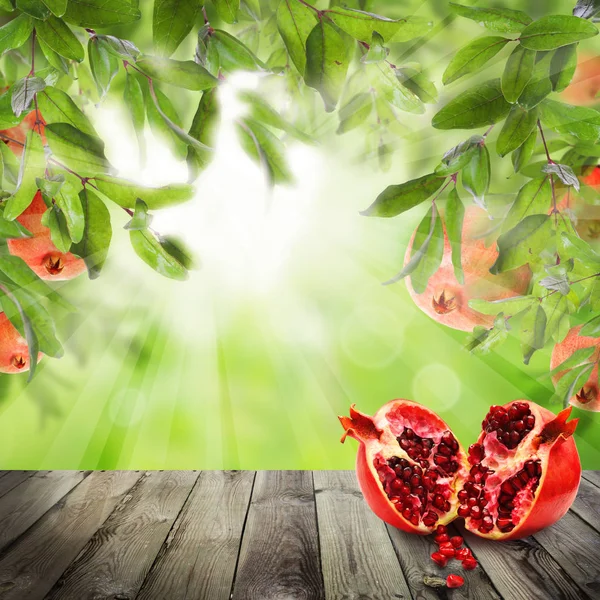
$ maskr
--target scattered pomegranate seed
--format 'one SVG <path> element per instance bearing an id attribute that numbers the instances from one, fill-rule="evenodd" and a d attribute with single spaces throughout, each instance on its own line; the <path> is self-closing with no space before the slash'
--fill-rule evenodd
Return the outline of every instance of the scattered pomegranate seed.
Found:
<path id="1" fill-rule="evenodd" d="M 464 584 L 464 580 L 461 576 L 454 574 L 450 574 L 446 579 L 446 584 L 448 588 L 456 588 L 460 587 Z"/>
<path id="2" fill-rule="evenodd" d="M 451 545 L 450 547 L 446 547 L 440 548 L 440 554 L 449 558 L 451 558 L 455 557 L 455 550 Z"/>
<path id="3" fill-rule="evenodd" d="M 456 550 L 455 555 L 457 559 L 462 561 L 469 558 L 472 558 L 472 554 L 470 549 L 468 548 L 461 548 Z"/>
<path id="4" fill-rule="evenodd" d="M 447 527 L 443 525 L 438 525 L 436 530 L 436 534 L 438 534 L 438 535 L 447 533 Z"/>
<path id="5" fill-rule="evenodd" d="M 450 539 L 448 535 L 444 533 L 445 534 L 436 535 L 434 539 L 435 539 L 435 542 L 439 545 L 443 543 L 446 543 L 450 541 Z"/>
<path id="6" fill-rule="evenodd" d="M 473 558 L 472 557 L 468 557 L 462 561 L 462 565 L 465 570 L 474 570 L 478 565 L 477 561 Z"/>
<path id="7" fill-rule="evenodd" d="M 448 562 L 448 558 L 439 552 L 435 552 L 431 554 L 431 556 L 432 560 L 437 563 L 440 567 L 444 567 L 446 566 Z"/>
<path id="8" fill-rule="evenodd" d="M 455 548 L 459 548 L 462 546 L 464 539 L 460 536 L 454 536 L 449 540 L 453 547 Z"/>

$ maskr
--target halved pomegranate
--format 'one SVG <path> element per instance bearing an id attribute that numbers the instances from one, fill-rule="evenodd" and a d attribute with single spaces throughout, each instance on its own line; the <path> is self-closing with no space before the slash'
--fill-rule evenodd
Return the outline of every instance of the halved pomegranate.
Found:
<path id="1" fill-rule="evenodd" d="M 577 418 L 567 423 L 571 408 L 556 414 L 534 403 L 523 400 L 491 407 L 482 424 L 483 430 L 476 443 L 469 448 L 467 467 L 464 451 L 445 423 L 429 409 L 408 400 L 394 400 L 381 408 L 372 418 L 351 408 L 351 417 L 339 417 L 346 433 L 360 442 L 356 466 L 359 483 L 368 504 L 378 516 L 395 527 L 415 533 L 426 534 L 458 517 L 465 518 L 465 527 L 481 537 L 506 540 L 525 537 L 554 523 L 566 513 L 576 496 L 581 475 L 579 456 L 572 436 L 577 424 Z"/>
<path id="2" fill-rule="evenodd" d="M 400 399 L 386 404 L 371 418 L 350 407 L 350 417 L 339 417 L 345 431 L 342 441 L 349 435 L 360 442 L 356 465 L 359 483 L 364 496 L 372 510 L 383 520 L 400 529 L 419 534 L 429 534 L 440 524 L 445 524 L 456 518 L 458 505 L 457 492 L 466 480 L 468 473 L 467 455 L 443 420 L 427 408 L 414 402 Z"/>

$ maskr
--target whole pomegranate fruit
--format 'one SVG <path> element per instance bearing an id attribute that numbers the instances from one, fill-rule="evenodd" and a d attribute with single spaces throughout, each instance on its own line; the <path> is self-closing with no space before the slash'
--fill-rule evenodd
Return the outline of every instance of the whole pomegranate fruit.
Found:
<path id="1" fill-rule="evenodd" d="M 596 412 L 600 412 L 600 391 L 598 387 L 598 361 L 600 357 L 600 339 L 592 337 L 580 336 L 581 326 L 579 326 L 571 329 L 563 341 L 554 347 L 551 358 L 551 370 L 553 370 L 567 359 L 577 350 L 594 346 L 597 348 L 591 359 L 596 362 L 588 380 L 575 394 L 570 400 L 570 404 L 581 409 Z M 555 385 L 564 373 L 563 371 L 552 378 Z"/>
<path id="2" fill-rule="evenodd" d="M 30 363 L 27 342 L 9 320 L 5 313 L 1 312 L 0 315 L 0 373 L 6 373 L 10 374 L 28 371 Z M 39 353 L 38 361 L 42 357 L 42 353 Z"/>
<path id="3" fill-rule="evenodd" d="M 10 149 L 19 157 L 22 155 L 27 134 L 31 130 L 37 131 L 41 134 L 43 143 L 46 144 L 46 139 L 44 134 L 45 124 L 46 124 L 42 116 L 40 114 L 40 120 L 39 129 L 36 125 L 36 111 L 34 110 L 26 115 L 19 125 L 5 130 L 2 130 L 1 133 L 15 141 L 4 140 Z"/>
<path id="4" fill-rule="evenodd" d="M 554 523 L 566 513 L 576 496 L 581 474 L 579 456 L 572 436 L 577 423 L 576 419 L 567 423 L 570 408 L 557 415 L 534 403 L 523 400 L 491 407 L 482 424 L 483 429 L 476 443 L 469 448 L 468 457 L 446 424 L 430 410 L 411 401 L 400 399 L 386 404 L 372 418 L 351 408 L 349 417 L 339 417 L 345 432 L 342 441 L 349 435 L 359 441 L 356 468 L 359 484 L 367 502 L 374 512 L 387 523 L 409 532 L 427 534 L 458 517 L 464 518 L 466 527 L 478 536 L 494 539 L 513 539 L 525 537 Z"/>
<path id="5" fill-rule="evenodd" d="M 495 317 L 491 315 L 484 315 L 470 308 L 467 303 L 472 299 L 498 300 L 526 293 L 529 284 L 531 273 L 528 265 L 493 276 L 489 271 L 499 255 L 495 245 L 485 246 L 484 239 L 480 236 L 490 227 L 490 221 L 485 210 L 473 206 L 466 209 L 463 223 L 462 238 L 462 263 L 464 275 L 464 284 L 459 283 L 456 278 L 452 264 L 451 247 L 446 231 L 444 229 L 444 246 L 442 262 L 438 270 L 429 280 L 426 288 L 423 293 L 416 293 L 408 277 L 407 282 L 409 293 L 418 307 L 435 320 L 452 328 L 470 332 L 476 325 L 491 326 Z M 414 235 L 405 255 L 405 265 L 410 259 Z"/>
<path id="6" fill-rule="evenodd" d="M 42 216 L 47 208 L 39 189 L 29 206 L 17 219 L 19 223 L 31 232 L 33 236 L 29 238 L 7 239 L 9 253 L 21 257 L 40 278 L 48 280 L 69 280 L 83 273 L 86 269 L 84 261 L 71 253 L 61 253 L 51 241 L 50 230 L 41 223 Z"/>
<path id="7" fill-rule="evenodd" d="M 590 105 L 598 103 L 597 93 L 600 91 L 600 57 L 587 54 L 579 54 L 577 67 L 571 83 L 562 93 L 564 100 L 569 103 L 576 105 Z"/>

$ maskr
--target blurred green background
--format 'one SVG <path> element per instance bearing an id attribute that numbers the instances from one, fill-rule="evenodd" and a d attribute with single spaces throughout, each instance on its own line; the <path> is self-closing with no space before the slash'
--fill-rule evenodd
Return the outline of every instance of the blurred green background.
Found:
<path id="1" fill-rule="evenodd" d="M 424 116 L 403 115 L 406 136 L 398 141 L 391 170 L 381 174 L 365 155 L 361 134 L 328 135 L 319 147 L 291 146 L 289 160 L 297 181 L 295 187 L 268 189 L 258 168 L 239 150 L 231 125 L 241 107 L 234 97 L 236 88 L 257 86 L 257 80 L 240 77 L 221 88 L 224 117 L 214 162 L 199 180 L 197 197 L 188 205 L 162 211 L 152 226 L 162 233 L 178 233 L 194 248 L 204 264 L 185 284 L 165 280 L 139 261 L 129 246 L 122 215 L 114 212 L 116 236 L 105 273 L 97 281 L 76 280 L 61 289 L 80 311 L 59 320 L 67 354 L 61 360 L 44 359 L 33 382 L 26 386 L 26 376 L 0 376 L 0 469 L 345 469 L 354 466 L 354 442 L 341 446 L 337 415 L 346 414 L 350 403 L 371 414 L 384 403 L 397 396 L 416 400 L 439 412 L 466 446 L 475 440 L 488 406 L 526 397 L 549 407 L 552 385 L 547 377 L 550 349 L 536 354 L 529 367 L 522 363 L 518 340 L 512 339 L 497 352 L 480 358 L 464 350 L 466 335 L 436 324 L 414 306 L 403 283 L 385 287 L 380 284 L 400 269 L 410 234 L 424 213 L 419 208 L 396 220 L 370 220 L 358 215 L 385 186 L 432 168 L 445 150 L 466 136 L 464 132 L 437 133 L 429 125 L 435 106 Z M 138 164 L 135 138 L 117 100 L 107 102 L 91 114 L 107 144 L 107 155 L 124 176 L 154 184 L 186 180 L 186 170 L 149 131 L 147 165 Z M 446 1 L 376 2 L 374 8 L 389 15 L 427 15 L 434 23 L 433 33 L 424 45 L 405 44 L 393 49 L 393 57 L 424 63 L 437 84 L 451 54 L 462 44 L 484 31 L 470 21 L 449 19 Z M 574 410 L 581 422 L 576 437 L 585 468 L 600 468 L 600 415 Z M 492 191 L 500 200 L 520 186 L 516 177 L 510 179 L 510 161 L 496 161 Z M 574 2 L 506 2 L 494 4 L 527 10 L 534 16 L 553 11 L 569 13 Z M 149 4 L 144 20 L 135 30 L 115 32 L 150 48 Z M 440 102 L 476 81 L 470 79 L 441 90 Z M 194 47 L 193 35 L 177 54 L 188 56 Z M 179 107 L 189 116 L 195 108 L 182 96 Z M 584 49 L 600 54 L 600 42 L 594 41 Z M 323 117 L 324 128 L 333 132 L 338 124 Z M 483 77 L 493 77 L 493 63 Z"/>

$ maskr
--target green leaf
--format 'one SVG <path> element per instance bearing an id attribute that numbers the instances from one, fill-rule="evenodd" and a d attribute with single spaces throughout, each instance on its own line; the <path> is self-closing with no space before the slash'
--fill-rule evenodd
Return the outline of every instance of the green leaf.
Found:
<path id="1" fill-rule="evenodd" d="M 168 252 L 151 231 L 147 230 L 132 230 L 129 232 L 132 246 L 137 255 L 157 272 L 165 277 L 181 281 L 186 280 L 189 274 L 183 264 Z"/>
<path id="2" fill-rule="evenodd" d="M 240 5 L 240 0 L 212 0 L 214 6 L 220 18 L 227 23 L 236 23 L 239 9 Z"/>
<path id="3" fill-rule="evenodd" d="M 409 275 L 411 276 L 411 285 L 417 293 L 422 293 L 425 289 L 430 276 L 434 274 L 440 266 L 443 255 L 444 239 L 443 226 L 436 207 L 434 203 L 419 225 L 415 233 L 410 259 L 399 273 L 382 285 L 389 285 L 398 281 Z"/>
<path id="4" fill-rule="evenodd" d="M 541 18 L 528 25 L 521 33 L 519 40 L 524 47 L 534 50 L 550 50 L 596 36 L 598 31 L 595 25 L 581 18 L 567 15 L 549 15 Z"/>
<path id="5" fill-rule="evenodd" d="M 540 104 L 540 118 L 545 125 L 553 129 L 558 133 L 563 134 L 570 134 L 584 141 L 596 142 L 600 136 L 600 112 L 590 108 L 570 105 L 547 99 Z"/>
<path id="6" fill-rule="evenodd" d="M 46 166 L 46 161 L 41 137 L 35 131 L 30 131 L 27 135 L 24 152 L 19 172 L 16 191 L 7 201 L 4 212 L 4 218 L 12 222 L 17 217 L 28 207 L 37 191 L 37 187 L 36 178 L 43 177 Z"/>
<path id="7" fill-rule="evenodd" d="M 84 60 L 85 54 L 84 49 L 80 42 L 65 22 L 61 19 L 54 16 L 50 16 L 44 21 L 37 23 L 35 27 L 38 36 L 54 51 L 58 54 L 68 59 L 80 62 Z"/>
<path id="8" fill-rule="evenodd" d="M 555 51 L 553 55 L 550 70 L 550 77 L 554 91 L 559 92 L 563 91 L 570 84 L 575 72 L 577 64 L 577 44 L 571 44 L 560 48 Z"/>
<path id="9" fill-rule="evenodd" d="M 546 314 L 541 304 L 537 304 L 525 313 L 521 323 L 521 345 L 525 364 L 529 364 L 531 358 L 535 351 L 542 349 L 545 342 L 545 332 L 547 320 Z"/>
<path id="10" fill-rule="evenodd" d="M 600 315 L 594 317 L 587 322 L 582 328 L 579 334 L 584 337 L 600 337 Z M 589 357 L 592 353 L 594 352 L 590 352 Z"/>
<path id="11" fill-rule="evenodd" d="M 385 42 L 382 37 L 378 32 L 374 31 L 372 35 L 369 48 L 366 54 L 361 57 L 361 62 L 365 64 L 369 64 L 384 61 L 389 54 L 389 49 L 384 46 Z"/>
<path id="12" fill-rule="evenodd" d="M 104 47 L 115 56 L 119 58 L 131 61 L 135 61 L 140 54 L 139 50 L 134 43 L 128 40 L 122 39 L 109 35 L 97 35 L 97 38 Z"/>
<path id="13" fill-rule="evenodd" d="M 543 172 L 557 175 L 564 185 L 574 187 L 576 191 L 580 191 L 580 182 L 570 166 L 557 163 L 549 163 L 542 168 Z"/>
<path id="14" fill-rule="evenodd" d="M 532 77 L 535 63 L 536 52 L 525 48 L 519 45 L 514 50 L 509 57 L 506 63 L 501 80 L 502 91 L 506 100 L 511 103 L 515 103 L 521 95 L 526 86 Z"/>
<path id="15" fill-rule="evenodd" d="M 440 164 L 435 170 L 436 175 L 443 176 L 451 175 L 458 172 L 469 163 L 477 151 L 478 146 L 484 143 L 485 138 L 479 135 L 475 135 L 455 146 L 445 153 Z"/>
<path id="16" fill-rule="evenodd" d="M 511 158 L 513 165 L 514 171 L 518 172 L 528 164 L 533 154 L 537 138 L 537 130 L 534 129 L 522 145 L 512 153 Z"/>
<path id="17" fill-rule="evenodd" d="M 68 94 L 54 87 L 46 87 L 42 92 L 38 93 L 38 107 L 44 118 L 47 123 L 66 123 L 88 135 L 97 137 L 96 131 L 88 118 L 75 103 Z"/>
<path id="18" fill-rule="evenodd" d="M 503 231 L 508 231 L 512 229 L 526 217 L 531 215 L 542 214 L 547 214 L 550 206 L 552 195 L 550 182 L 548 176 L 543 178 L 533 179 L 524 184 L 520 189 L 515 200 L 510 208 L 503 224 Z"/>
<path id="19" fill-rule="evenodd" d="M 504 118 L 510 109 L 510 104 L 505 100 L 500 87 L 500 79 L 495 79 L 481 84 L 460 94 L 443 107 L 433 118 L 432 124 L 435 129 L 471 129 L 494 124 Z"/>
<path id="20" fill-rule="evenodd" d="M 449 63 L 443 75 L 442 79 L 444 86 L 466 75 L 475 72 L 481 68 L 502 49 L 510 40 L 506 38 L 498 36 L 487 36 L 482 38 L 474 40 L 459 50 Z"/>
<path id="21" fill-rule="evenodd" d="M 552 84 L 550 78 L 550 66 L 553 53 L 537 53 L 536 62 L 532 76 L 518 100 L 518 104 L 524 109 L 529 110 L 535 107 L 552 92 Z"/>
<path id="22" fill-rule="evenodd" d="M 461 285 L 464 283 L 464 276 L 461 258 L 461 247 L 462 233 L 465 210 L 462 202 L 455 187 L 450 191 L 446 205 L 445 217 L 446 231 L 451 248 L 451 254 L 455 277 Z"/>
<path id="23" fill-rule="evenodd" d="M 23 116 L 16 116 L 12 108 L 12 95 L 13 89 L 9 88 L 5 93 L 0 95 L 0 129 L 8 129 L 17 126 L 23 118 Z M 5 147 L 5 144 L 0 145 Z"/>
<path id="24" fill-rule="evenodd" d="M 62 187 L 65 183 L 65 179 L 64 175 L 60 174 L 59 175 L 43 178 L 36 178 L 36 186 L 41 191 L 43 196 L 45 196 L 46 204 L 48 204 L 48 199 L 52 199 L 55 195 L 59 193 Z"/>
<path id="25" fill-rule="evenodd" d="M 388 186 L 376 199 L 374 203 L 368 208 L 360 213 L 364 216 L 389 217 L 394 217 L 420 204 L 437 192 L 446 179 L 434 173 L 432 173 L 416 179 L 397 185 Z"/>
<path id="26" fill-rule="evenodd" d="M 160 236 L 159 242 L 165 251 L 188 270 L 199 269 L 199 262 L 189 248 L 178 238 L 171 236 Z"/>
<path id="27" fill-rule="evenodd" d="M 41 220 L 42 224 L 50 229 L 51 241 L 59 251 L 64 253 L 69 252 L 71 245 L 71 241 L 65 219 L 61 212 L 56 205 L 52 205 L 44 214 Z"/>
<path id="28" fill-rule="evenodd" d="M 334 26 L 322 18 L 313 29 L 306 40 L 306 66 L 304 76 L 306 85 L 315 89 L 321 94 L 327 111 L 330 112 L 334 110 L 339 99 L 345 80 L 350 58 L 349 46 L 343 34 Z"/>
<path id="29" fill-rule="evenodd" d="M 491 169 L 489 152 L 485 144 L 477 146 L 476 151 L 467 165 L 462 170 L 462 185 L 473 197 L 475 203 L 482 207 L 485 207 L 485 196 L 489 187 L 491 176 Z"/>
<path id="30" fill-rule="evenodd" d="M 45 88 L 46 84 L 42 78 L 36 77 L 26 77 L 16 82 L 9 91 L 12 91 L 11 100 L 11 106 L 14 113 L 17 117 L 29 110 L 36 94 Z"/>
<path id="31" fill-rule="evenodd" d="M 75 243 L 79 243 L 83 237 L 85 229 L 85 216 L 80 197 L 74 187 L 67 181 L 61 188 L 59 192 L 53 196 L 56 204 L 63 214 L 71 241 Z"/>
<path id="32" fill-rule="evenodd" d="M 16 220 L 10 221 L 4 218 L 3 214 L 4 212 L 4 208 L 0 206 L 0 238 L 5 239 L 16 239 L 29 238 L 32 234 Z"/>
<path id="33" fill-rule="evenodd" d="M 192 61 L 179 61 L 165 58 L 148 56 L 143 56 L 137 60 L 136 65 L 143 73 L 150 77 L 169 84 L 186 89 L 196 91 L 201 91 L 212 88 L 218 85 L 218 80 L 200 65 Z"/>
<path id="34" fill-rule="evenodd" d="M 54 15 L 57 17 L 62 17 L 66 11 L 67 5 L 68 0 L 41 0 L 52 13 Z"/>
<path id="35" fill-rule="evenodd" d="M 187 143 L 182 140 L 175 132 L 172 127 L 174 125 L 182 131 L 182 120 L 169 98 L 153 84 L 154 96 L 150 94 L 150 89 L 147 81 L 142 80 L 144 100 L 148 122 L 155 137 L 166 141 L 175 157 L 180 160 L 184 160 L 188 150 Z"/>
<path id="36" fill-rule="evenodd" d="M 71 66 L 70 61 L 61 56 L 49 47 L 41 38 L 37 37 L 37 42 L 49 65 L 59 71 L 65 74 L 69 74 Z"/>
<path id="37" fill-rule="evenodd" d="M 570 283 L 568 277 L 565 275 L 561 276 L 548 276 L 540 280 L 539 284 L 544 288 L 552 291 L 556 291 L 565 296 L 569 294 L 570 290 Z"/>
<path id="38" fill-rule="evenodd" d="M 2 160 L 5 179 L 12 184 L 17 184 L 20 167 L 20 162 L 6 143 L 0 143 L 0 153 L 2 156 Z"/>
<path id="39" fill-rule="evenodd" d="M 491 301 L 479 299 L 473 299 L 468 302 L 469 307 L 478 312 L 487 315 L 496 315 L 500 313 L 507 315 L 515 315 L 530 308 L 539 301 L 533 296 L 515 296 L 513 297 Z"/>
<path id="40" fill-rule="evenodd" d="M 153 23 L 152 27 L 154 48 L 158 55 L 168 57 L 172 55 L 190 32 L 194 26 L 203 4 L 202 0 L 154 0 Z"/>
<path id="41" fill-rule="evenodd" d="M 561 237 L 565 250 L 570 258 L 576 259 L 588 264 L 595 265 L 600 265 L 600 257 L 587 243 L 576 236 L 562 231 Z"/>
<path id="42" fill-rule="evenodd" d="M 53 123 L 46 126 L 45 134 L 53 154 L 72 168 L 82 170 L 84 174 L 102 172 L 110 169 L 110 164 L 107 160 L 104 153 L 104 143 L 100 138 L 87 134 L 67 123 Z"/>
<path id="43" fill-rule="evenodd" d="M 261 124 L 248 118 L 237 121 L 237 130 L 242 147 L 248 155 L 262 166 L 271 184 L 292 182 L 293 177 L 286 163 L 283 145 L 279 139 Z"/>
<path id="44" fill-rule="evenodd" d="M 577 0 L 576 6 L 573 10 L 573 15 L 581 18 L 588 19 L 594 17 L 600 10 L 600 0 Z"/>
<path id="45" fill-rule="evenodd" d="M 136 201 L 134 214 L 132 218 L 124 227 L 124 229 L 132 231 L 133 230 L 145 230 L 149 228 L 152 222 L 153 218 L 148 212 L 148 207 L 144 201 L 137 199 Z"/>
<path id="46" fill-rule="evenodd" d="M 569 317 L 569 313 L 570 303 L 568 297 L 560 294 L 552 294 L 542 300 L 542 306 L 546 313 L 547 321 L 545 333 L 545 343 L 555 339 L 555 343 L 560 343 L 568 333 L 570 328 Z"/>
<path id="47" fill-rule="evenodd" d="M 554 398 L 561 403 L 563 407 L 567 406 L 570 400 L 587 382 L 596 363 L 587 363 L 574 367 L 561 377 L 556 385 Z"/>
<path id="48" fill-rule="evenodd" d="M 426 74 L 421 70 L 420 66 L 403 66 L 396 69 L 396 75 L 400 83 L 418 97 L 422 102 L 430 104 L 436 104 L 438 95 L 436 87 L 428 78 Z"/>
<path id="49" fill-rule="evenodd" d="M 552 224 L 549 214 L 535 214 L 526 217 L 513 228 L 500 236 L 497 241 L 499 256 L 490 271 L 493 275 L 516 268 L 528 263 L 532 256 L 536 257 L 545 246 L 552 231 Z"/>
<path id="50" fill-rule="evenodd" d="M 195 114 L 189 131 L 189 135 L 208 147 L 214 147 L 218 127 L 220 120 L 220 107 L 218 101 L 216 88 L 204 92 L 200 100 L 198 108 Z M 209 164 L 214 154 L 212 151 L 198 149 L 191 146 L 188 148 L 187 163 L 190 176 L 190 180 L 194 180 L 203 169 Z"/>
<path id="51" fill-rule="evenodd" d="M 538 114 L 537 109 L 527 111 L 515 104 L 511 110 L 498 137 L 496 148 L 498 154 L 502 157 L 515 150 L 523 144 L 534 130 L 537 123 Z"/>
<path id="52" fill-rule="evenodd" d="M 97 195 L 88 188 L 84 188 L 78 193 L 85 217 L 85 229 L 81 242 L 72 246 L 72 252 L 84 259 L 90 280 L 98 277 L 105 262 L 112 236 L 112 230 L 109 212 L 104 203 Z"/>
<path id="53" fill-rule="evenodd" d="M 138 0 L 70 0 L 63 18 L 68 22 L 81 27 L 104 27 L 114 25 L 131 23 L 140 19 L 141 15 L 138 6 Z"/>
<path id="54" fill-rule="evenodd" d="M 392 67 L 384 63 L 370 64 L 366 68 L 372 88 L 376 89 L 379 94 L 393 106 L 407 112 L 422 114 L 425 110 L 424 106 L 420 99 L 406 86 L 401 81 Z"/>
<path id="55" fill-rule="evenodd" d="M 163 208 L 190 200 L 194 194 L 193 186 L 186 184 L 173 184 L 161 187 L 146 187 L 130 181 L 106 175 L 94 177 L 94 183 L 102 194 L 120 206 L 126 208 L 134 208 L 138 198 L 143 200 L 151 210 Z"/>
<path id="56" fill-rule="evenodd" d="M 88 58 L 91 71 L 97 86 L 99 95 L 101 100 L 104 98 L 110 87 L 112 80 L 118 72 L 119 68 L 119 59 L 107 50 L 106 46 L 101 44 L 97 37 L 92 36 L 88 43 Z"/>
<path id="57" fill-rule="evenodd" d="M 295 0 L 281 0 L 277 8 L 276 17 L 277 27 L 293 63 L 301 74 L 304 75 L 306 62 L 306 40 L 318 21 L 315 11 Z"/>
<path id="58" fill-rule="evenodd" d="M 26 14 L 37 19 L 43 20 L 49 17 L 51 13 L 47 6 L 40 0 L 16 0 L 16 8 Z"/>
<path id="59" fill-rule="evenodd" d="M 337 131 L 338 134 L 343 134 L 363 124 L 367 119 L 371 113 L 373 108 L 373 98 L 371 92 L 364 92 L 356 95 L 350 99 L 348 103 L 341 107 L 339 111 L 339 116 L 340 122 Z"/>
<path id="60" fill-rule="evenodd" d="M 401 27 L 403 20 L 395 20 L 379 15 L 359 10 L 349 8 L 345 8 L 337 6 L 326 11 L 326 17 L 331 19 L 339 28 L 352 37 L 357 40 L 370 43 L 373 32 L 377 32 L 385 42 L 390 41 Z"/>
<path id="61" fill-rule="evenodd" d="M 490 329 L 480 326 L 475 327 L 472 334 L 467 339 L 465 348 L 475 354 L 485 355 L 504 342 L 508 338 L 509 328 L 507 321 L 501 312 L 496 318 L 494 322 L 494 326 Z"/>
<path id="62" fill-rule="evenodd" d="M 14 0 L 0 0 L 0 9 L 9 13 L 14 11 L 15 7 L 15 5 Z"/>
<path id="63" fill-rule="evenodd" d="M 223 71 L 232 72 L 237 70 L 248 71 L 264 71 L 266 67 L 263 62 L 240 41 L 225 31 L 219 30 L 214 30 L 210 37 L 210 42 L 211 49 L 216 55 L 219 64 Z"/>
<path id="64" fill-rule="evenodd" d="M 589 363 L 588 359 L 590 359 L 596 350 L 596 346 L 590 346 L 592 347 L 581 348 L 575 351 L 564 361 L 558 365 L 548 373 L 551 377 L 562 372 L 581 365 Z M 583 333 L 583 328 L 579 335 L 589 335 Z M 598 337 L 594 335 L 593 337 Z"/>
<path id="65" fill-rule="evenodd" d="M 137 137 L 141 163 L 145 163 L 145 147 L 144 128 L 146 116 L 145 109 L 144 97 L 142 89 L 138 80 L 134 75 L 126 71 L 126 78 L 123 95 L 124 104 L 127 108 Z"/>
<path id="66" fill-rule="evenodd" d="M 29 38 L 33 29 L 32 19 L 25 15 L 19 15 L 19 16 L 0 27 L 0 55 L 9 50 L 21 47 Z"/>
<path id="67" fill-rule="evenodd" d="M 524 28 L 533 21 L 527 14 L 521 11 L 505 8 L 493 8 L 466 6 L 451 2 L 450 5 L 452 11 L 460 16 L 470 19 L 492 31 L 508 33 L 520 33 Z"/>

